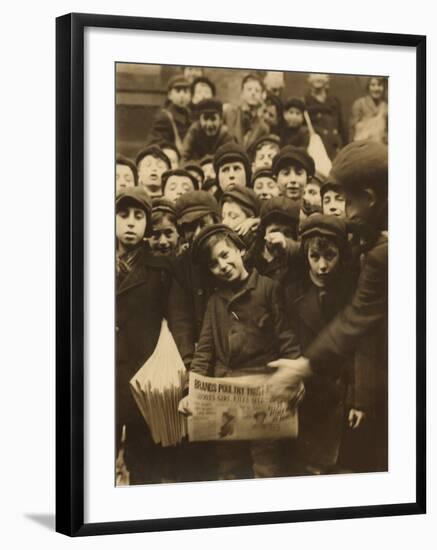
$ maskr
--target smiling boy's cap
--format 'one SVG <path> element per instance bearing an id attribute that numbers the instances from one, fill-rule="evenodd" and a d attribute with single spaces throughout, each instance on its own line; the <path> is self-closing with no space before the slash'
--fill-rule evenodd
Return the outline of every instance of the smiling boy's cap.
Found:
<path id="1" fill-rule="evenodd" d="M 220 217 L 218 204 L 212 194 L 207 191 L 201 190 L 197 191 L 192 191 L 184 194 L 178 198 L 175 204 L 178 225 L 187 223 L 191 223 L 199 219 L 208 214 L 214 215 L 217 219 Z"/>
<path id="2" fill-rule="evenodd" d="M 313 158 L 308 154 L 304 148 L 288 145 L 283 147 L 273 159 L 272 170 L 275 175 L 278 175 L 280 170 L 289 164 L 296 163 L 302 166 L 306 170 L 308 177 L 312 177 L 315 172 L 315 164 Z"/>
<path id="3" fill-rule="evenodd" d="M 136 163 L 137 167 L 142 160 L 147 156 L 150 155 L 154 157 L 159 158 L 164 161 L 167 165 L 170 170 L 171 164 L 170 160 L 164 152 L 158 145 L 153 144 L 139 151 L 136 158 Z"/>
<path id="4" fill-rule="evenodd" d="M 189 88 L 191 87 L 190 83 L 185 77 L 182 73 L 181 75 L 176 75 L 169 79 L 167 88 L 168 92 L 174 88 Z"/>
<path id="5" fill-rule="evenodd" d="M 245 249 L 245 244 L 235 231 L 223 224 L 212 224 L 203 228 L 193 240 L 192 251 L 192 257 L 194 262 L 198 263 L 201 256 L 202 250 L 204 245 L 211 236 L 221 233 L 226 234 L 239 250 Z"/>
<path id="6" fill-rule="evenodd" d="M 180 176 L 189 178 L 193 185 L 195 190 L 199 190 L 199 183 L 197 179 L 189 172 L 185 169 L 179 169 L 168 170 L 163 173 L 161 177 L 162 187 L 162 191 L 164 195 L 166 183 L 171 176 Z"/>
<path id="7" fill-rule="evenodd" d="M 367 141 L 356 141 L 349 144 L 340 151 L 334 160 L 328 180 L 338 184 L 345 188 L 354 189 L 360 189 L 371 188 L 379 191 L 384 194 L 387 194 L 388 188 L 388 147 L 380 142 Z"/>
<path id="8" fill-rule="evenodd" d="M 117 211 L 121 208 L 123 204 L 130 205 L 136 205 L 140 208 L 145 211 L 147 223 L 145 236 L 150 236 L 152 231 L 151 215 L 152 213 L 152 200 L 142 186 L 137 187 L 129 187 L 121 190 L 117 193 L 115 202 Z"/>

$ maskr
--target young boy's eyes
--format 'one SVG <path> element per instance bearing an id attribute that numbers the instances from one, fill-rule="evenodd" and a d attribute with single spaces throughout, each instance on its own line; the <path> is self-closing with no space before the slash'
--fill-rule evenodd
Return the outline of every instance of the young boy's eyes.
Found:
<path id="1" fill-rule="evenodd" d="M 344 202 L 345 201 L 345 197 L 343 195 L 339 194 L 335 195 L 335 200 L 336 200 L 340 202 Z"/>
<path id="2" fill-rule="evenodd" d="M 136 210 L 134 214 L 135 218 L 139 220 L 144 218 L 145 217 L 145 213 L 141 210 Z"/>

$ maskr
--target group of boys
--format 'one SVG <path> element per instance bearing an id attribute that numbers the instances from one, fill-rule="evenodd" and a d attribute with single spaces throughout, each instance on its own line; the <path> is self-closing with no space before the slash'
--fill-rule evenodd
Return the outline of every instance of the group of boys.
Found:
<path id="1" fill-rule="evenodd" d="M 350 143 L 336 155 L 328 179 L 316 174 L 314 161 L 306 150 L 306 131 L 292 131 L 297 111 L 302 113 L 302 123 L 295 128 L 303 128 L 303 103 L 293 99 L 285 103 L 284 120 L 292 122 L 281 135 L 275 134 L 258 112 L 264 84 L 251 74 L 242 81 L 242 106 L 224 109 L 210 81 L 200 75 L 191 84 L 181 75 L 169 82 L 168 104 L 157 116 L 151 132 L 152 142 L 137 154 L 136 162 L 117 156 L 116 169 L 117 305 L 117 393 L 117 444 L 123 447 L 123 460 L 133 484 L 168 480 L 227 479 L 352 471 L 381 471 L 387 469 L 387 186 L 387 147 L 368 141 Z M 220 442 L 213 444 L 186 444 L 171 452 L 155 445 L 129 391 L 129 381 L 156 347 L 162 319 L 166 318 L 187 371 L 217 377 L 269 373 L 278 398 L 292 401 L 303 379 L 306 393 L 299 406 L 300 432 L 296 441 Z M 189 413 L 189 397 L 181 402 L 181 410 Z M 195 112 L 198 120 L 192 121 L 190 112 Z"/>

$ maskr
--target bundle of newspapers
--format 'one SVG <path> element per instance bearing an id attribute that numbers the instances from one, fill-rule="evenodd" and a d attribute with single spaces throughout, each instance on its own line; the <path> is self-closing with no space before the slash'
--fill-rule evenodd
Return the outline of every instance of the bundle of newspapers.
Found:
<path id="1" fill-rule="evenodd" d="M 160 335 L 154 352 L 141 368 L 137 372 L 130 381 L 130 386 L 136 402 L 151 432 L 152 437 L 155 443 L 160 443 L 164 447 L 177 445 L 186 434 L 186 419 L 178 413 L 178 404 L 181 399 L 186 374 L 186 370 L 173 338 L 167 326 L 167 322 L 163 319 Z"/>

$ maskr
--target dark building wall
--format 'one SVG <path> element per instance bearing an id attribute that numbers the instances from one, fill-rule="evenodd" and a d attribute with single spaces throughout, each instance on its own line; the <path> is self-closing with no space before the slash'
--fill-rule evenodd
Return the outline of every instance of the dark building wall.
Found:
<path id="1" fill-rule="evenodd" d="M 116 70 L 116 129 L 117 151 L 134 159 L 136 154 L 144 145 L 156 110 L 165 103 L 167 92 L 167 82 L 171 76 L 182 72 L 183 68 L 176 66 L 137 64 L 124 64 L 118 63 Z M 368 77 L 343 75 L 331 75 L 331 93 L 339 98 L 342 104 L 343 114 L 347 123 L 353 101 L 364 94 Z M 217 96 L 225 102 L 238 102 L 242 78 L 249 72 L 249 70 L 205 68 L 203 73 L 217 85 Z M 304 97 L 307 87 L 307 73 L 287 72 L 285 76 L 285 88 L 283 92 L 283 99 L 292 96 Z M 265 73 L 259 70 L 258 75 L 263 77 Z"/>

